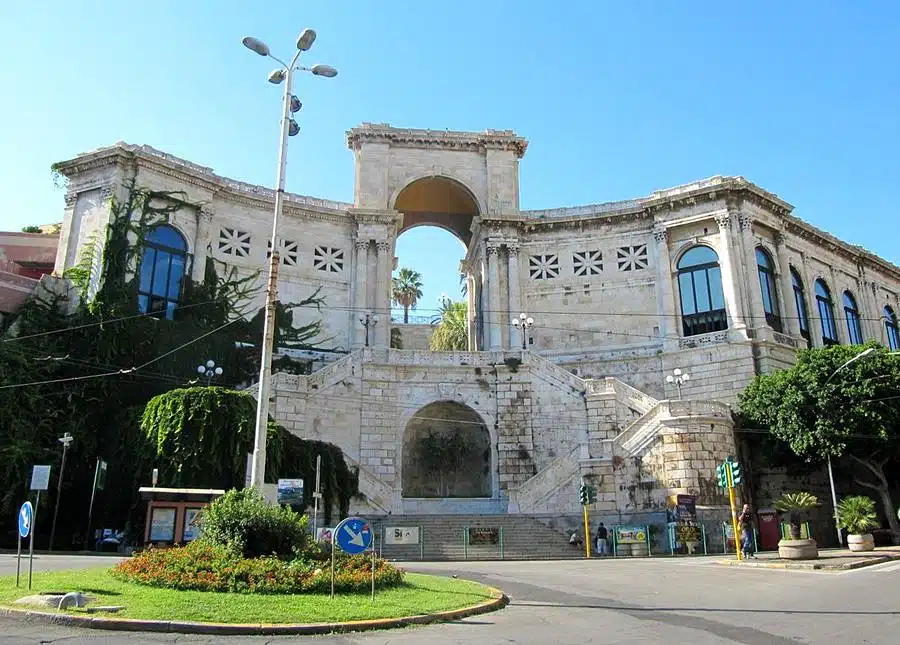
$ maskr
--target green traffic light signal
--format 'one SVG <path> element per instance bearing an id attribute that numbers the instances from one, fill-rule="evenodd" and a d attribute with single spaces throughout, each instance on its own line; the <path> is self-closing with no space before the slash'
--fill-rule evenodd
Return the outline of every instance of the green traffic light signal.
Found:
<path id="1" fill-rule="evenodd" d="M 579 490 L 579 494 L 581 505 L 584 506 L 589 503 L 588 490 L 586 485 L 582 484 Z"/>

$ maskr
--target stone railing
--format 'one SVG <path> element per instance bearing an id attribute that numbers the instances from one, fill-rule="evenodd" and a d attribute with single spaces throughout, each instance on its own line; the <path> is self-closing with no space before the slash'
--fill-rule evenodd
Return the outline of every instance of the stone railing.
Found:
<path id="1" fill-rule="evenodd" d="M 615 391 L 622 401 L 628 404 L 631 408 L 636 410 L 642 414 L 646 413 L 658 404 L 658 400 L 631 386 L 617 379 L 613 378 Z"/>
<path id="2" fill-rule="evenodd" d="M 359 352 L 354 352 L 336 361 L 309 375 L 297 375 L 280 372 L 273 375 L 273 389 L 278 390 L 296 392 L 306 392 L 320 390 L 346 379 L 353 377 L 353 367 L 359 357 Z"/>
<path id="3" fill-rule="evenodd" d="M 633 210 L 642 206 L 645 200 L 639 199 L 610 202 L 580 206 L 555 208 L 551 209 L 531 210 L 521 211 L 522 216 L 539 219 L 555 218 L 578 217 L 586 217 L 614 213 L 621 211 Z"/>
<path id="4" fill-rule="evenodd" d="M 772 334 L 773 340 L 777 343 L 789 346 L 795 349 L 800 349 L 802 346 L 801 341 L 789 335 L 779 332 L 773 330 Z"/>
<path id="5" fill-rule="evenodd" d="M 363 494 L 371 505 L 382 510 L 386 513 L 392 512 L 393 489 L 383 482 L 370 472 L 358 464 L 354 462 L 345 455 L 345 459 L 350 466 L 358 468 L 358 487 L 361 494 Z"/>
<path id="6" fill-rule="evenodd" d="M 584 450 L 583 446 L 579 445 L 567 453 L 558 457 L 552 461 L 543 469 L 520 486 L 516 492 L 516 501 L 519 507 L 519 512 L 534 512 L 542 501 L 558 490 L 560 486 L 577 474 L 580 468 L 579 460 Z"/>
<path id="7" fill-rule="evenodd" d="M 538 354 L 531 352 L 525 352 L 519 355 L 523 356 L 524 363 L 542 370 L 549 376 L 560 382 L 565 384 L 578 391 L 585 392 L 586 388 L 585 380 L 581 379 L 565 369 Z"/>
<path id="8" fill-rule="evenodd" d="M 687 417 L 696 417 L 720 419 L 731 419 L 731 409 L 727 404 L 714 401 L 680 400 L 662 402 L 668 407 L 668 416 L 672 418 Z"/>
<path id="9" fill-rule="evenodd" d="M 453 367 L 457 366 L 489 368 L 495 365 L 502 365 L 507 358 L 513 358 L 521 360 L 521 352 L 505 352 L 501 351 L 489 352 L 470 352 L 464 351 L 438 352 L 426 350 L 411 350 L 376 348 L 365 348 L 359 351 L 363 362 L 385 365 Z"/>
<path id="10" fill-rule="evenodd" d="M 703 347 L 728 342 L 728 331 L 718 331 L 715 332 L 687 337 L 679 339 L 679 349 L 685 349 Z"/>
<path id="11" fill-rule="evenodd" d="M 638 455 L 658 434 L 661 419 L 669 415 L 668 402 L 663 401 L 658 403 L 646 413 L 634 421 L 621 433 L 615 438 L 615 442 L 627 455 L 632 456 Z"/>

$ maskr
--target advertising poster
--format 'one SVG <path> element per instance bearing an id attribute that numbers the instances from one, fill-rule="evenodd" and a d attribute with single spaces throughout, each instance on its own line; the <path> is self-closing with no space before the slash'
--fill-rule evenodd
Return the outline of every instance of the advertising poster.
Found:
<path id="1" fill-rule="evenodd" d="M 419 545 L 419 527 L 387 527 L 385 530 L 385 544 L 390 545 Z"/>
<path id="2" fill-rule="evenodd" d="M 187 508 L 185 512 L 184 522 L 183 541 L 188 542 L 198 538 L 200 533 L 200 524 L 199 522 L 200 508 Z"/>
<path id="3" fill-rule="evenodd" d="M 645 544 L 647 540 L 647 532 L 645 527 L 615 527 L 616 537 L 616 544 Z"/>
<path id="4" fill-rule="evenodd" d="M 174 539 L 176 516 L 176 509 L 172 508 L 154 508 L 152 512 L 151 522 L 150 541 L 172 542 Z"/>

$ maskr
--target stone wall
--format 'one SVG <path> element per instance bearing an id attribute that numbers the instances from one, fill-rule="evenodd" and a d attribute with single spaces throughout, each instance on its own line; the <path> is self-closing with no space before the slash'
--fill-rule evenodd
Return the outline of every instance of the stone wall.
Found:
<path id="1" fill-rule="evenodd" d="M 430 324 L 404 324 L 396 323 L 392 325 L 392 329 L 396 329 L 400 332 L 401 338 L 402 349 L 407 350 L 430 350 L 431 338 L 435 330 L 435 326 Z"/>

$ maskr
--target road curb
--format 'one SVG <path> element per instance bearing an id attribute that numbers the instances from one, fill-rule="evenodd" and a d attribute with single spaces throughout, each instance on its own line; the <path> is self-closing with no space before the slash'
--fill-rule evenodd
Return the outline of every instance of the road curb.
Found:
<path id="1" fill-rule="evenodd" d="M 451 621 L 499 610 L 508 605 L 509 599 L 499 588 L 487 587 L 492 596 L 490 600 L 475 605 L 454 610 L 402 617 L 333 623 L 283 624 L 236 624 L 181 621 L 165 621 L 87 616 L 68 613 L 51 613 L 0 607 L 0 616 L 20 619 L 29 622 L 102 630 L 219 635 L 313 635 L 378 630 Z"/>
<path id="2" fill-rule="evenodd" d="M 756 568 L 807 570 L 828 571 L 844 571 L 882 564 L 896 560 L 900 558 L 888 556 L 881 556 L 842 564 L 832 564 L 810 561 L 804 562 L 800 561 L 794 562 L 761 562 L 757 561 L 751 562 L 732 560 L 721 560 L 717 563 L 721 565 Z"/>

